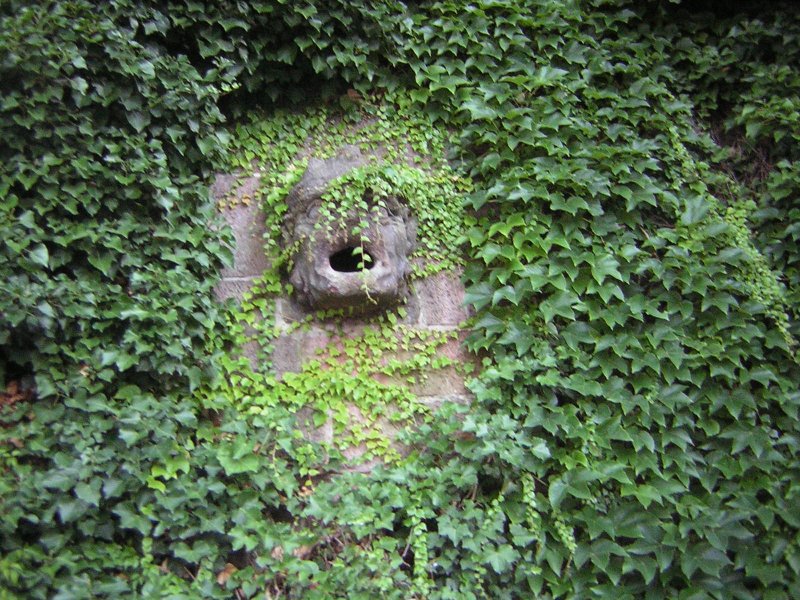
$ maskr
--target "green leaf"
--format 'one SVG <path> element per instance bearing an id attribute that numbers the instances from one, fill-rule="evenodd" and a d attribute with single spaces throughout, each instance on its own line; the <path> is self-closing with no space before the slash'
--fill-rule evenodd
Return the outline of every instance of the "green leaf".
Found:
<path id="1" fill-rule="evenodd" d="M 111 275 L 112 271 L 111 267 L 114 257 L 111 253 L 105 252 L 97 254 L 92 254 L 87 257 L 89 263 L 105 275 Z"/>
<path id="2" fill-rule="evenodd" d="M 470 114 L 471 119 L 475 120 L 484 119 L 491 120 L 497 117 L 497 111 L 491 108 L 484 102 L 478 99 L 471 99 L 461 105 L 462 110 L 467 110 Z"/>
<path id="3" fill-rule="evenodd" d="M 512 322 L 508 324 L 506 332 L 496 342 L 500 344 L 513 344 L 516 350 L 519 355 L 524 355 L 528 350 L 536 339 L 530 327 L 521 324 L 517 322 Z"/>
<path id="4" fill-rule="evenodd" d="M 473 305 L 476 309 L 480 309 L 490 303 L 494 294 L 493 288 L 487 283 L 483 282 L 469 287 L 466 291 L 464 297 L 464 303 L 468 305 Z"/>
<path id="5" fill-rule="evenodd" d="M 708 213 L 710 209 L 710 204 L 706 199 L 701 196 L 695 196 L 685 200 L 685 207 L 680 220 L 685 225 L 691 225 L 699 223 Z"/>
<path id="6" fill-rule="evenodd" d="M 574 295 L 567 291 L 557 293 L 552 296 L 540 304 L 539 308 L 546 322 L 552 321 L 555 316 L 561 316 L 567 319 L 572 319 L 576 316 L 573 307 L 577 301 Z"/>
<path id="7" fill-rule="evenodd" d="M 542 460 L 545 460 L 551 457 L 551 453 L 547 445 L 547 443 L 543 440 L 535 440 L 535 443 L 533 443 L 530 450 L 533 455 Z"/>
<path id="8" fill-rule="evenodd" d="M 602 284 L 606 277 L 610 276 L 618 280 L 622 280 L 623 279 L 617 268 L 619 265 L 618 261 L 609 255 L 606 255 L 595 258 L 591 268 L 592 276 L 598 284 Z"/>
<path id="9" fill-rule="evenodd" d="M 128 121 L 134 128 L 139 134 L 150 124 L 151 120 L 150 115 L 139 111 L 126 112 L 126 117 Z"/>
<path id="10" fill-rule="evenodd" d="M 553 509 L 557 509 L 560 507 L 561 503 L 566 495 L 569 486 L 561 479 L 557 479 L 549 483 L 548 490 L 548 498 Z"/>
<path id="11" fill-rule="evenodd" d="M 238 435 L 235 442 L 222 445 L 217 455 L 220 464 L 228 475 L 233 475 L 243 473 L 258 471 L 260 463 L 258 455 L 253 452 L 253 444 L 244 437 Z"/>
<path id="12" fill-rule="evenodd" d="M 153 65 L 149 60 L 140 61 L 138 65 L 140 72 L 148 78 L 155 78 L 155 70 Z"/>
<path id="13" fill-rule="evenodd" d="M 87 504 L 79 499 L 67 499 L 57 503 L 57 513 L 61 522 L 65 524 L 76 520 L 85 514 L 87 509 Z"/>
<path id="14" fill-rule="evenodd" d="M 43 267 L 47 268 L 49 264 L 49 253 L 47 247 L 43 244 L 38 244 L 31 249 L 29 255 L 30 259 L 35 263 Z"/>
<path id="15" fill-rule="evenodd" d="M 488 551 L 485 559 L 496 573 L 503 573 L 508 570 L 517 561 L 519 556 L 512 546 L 508 544 L 504 544 L 496 548 Z"/>
<path id="16" fill-rule="evenodd" d="M 95 479 L 87 483 L 78 483 L 75 488 L 75 492 L 77 497 L 89 505 L 95 506 L 99 506 L 101 481 L 100 479 Z"/>

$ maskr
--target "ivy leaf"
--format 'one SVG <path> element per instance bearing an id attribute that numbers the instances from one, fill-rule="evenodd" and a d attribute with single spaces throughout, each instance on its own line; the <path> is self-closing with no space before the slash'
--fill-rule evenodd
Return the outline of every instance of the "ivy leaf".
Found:
<path id="1" fill-rule="evenodd" d="M 539 307 L 546 322 L 552 321 L 555 316 L 560 316 L 568 319 L 572 319 L 576 316 L 573 307 L 577 302 L 577 298 L 571 293 L 567 291 L 557 293 L 541 303 Z"/>
<path id="2" fill-rule="evenodd" d="M 461 105 L 462 110 L 465 110 L 469 111 L 471 119 L 476 120 L 484 119 L 491 120 L 497 117 L 497 111 L 491 108 L 483 101 L 476 99 L 471 99 Z"/>
<path id="3" fill-rule="evenodd" d="M 619 264 L 615 258 L 609 255 L 605 255 L 595 259 L 591 266 L 592 276 L 598 284 L 602 284 L 606 277 L 611 276 L 619 280 L 623 279 L 617 268 Z"/>
<path id="4" fill-rule="evenodd" d="M 100 479 L 95 479 L 87 483 L 81 482 L 76 485 L 75 489 L 75 493 L 78 498 L 89 505 L 95 506 L 99 506 L 101 481 Z"/>
<path id="5" fill-rule="evenodd" d="M 260 462 L 258 455 L 253 452 L 253 444 L 248 441 L 246 437 L 238 435 L 234 442 L 223 445 L 217 455 L 220 464 L 228 475 L 233 475 L 243 473 L 258 471 Z"/>
<path id="6" fill-rule="evenodd" d="M 49 263 L 49 253 L 47 247 L 43 244 L 39 244 L 32 248 L 29 255 L 31 260 L 35 263 L 43 267 L 47 268 Z"/>
<path id="7" fill-rule="evenodd" d="M 97 254 L 88 255 L 88 262 L 102 273 L 105 275 L 111 275 L 111 265 L 114 257 L 111 253 L 105 252 Z"/>
<path id="8" fill-rule="evenodd" d="M 490 550 L 486 555 L 486 560 L 496 573 L 504 573 L 510 565 L 515 564 L 518 558 L 518 554 L 510 544 L 504 544 L 494 549 Z"/>
<path id="9" fill-rule="evenodd" d="M 563 77 L 568 73 L 566 70 L 554 67 L 544 66 L 539 69 L 538 71 L 534 72 L 531 78 L 531 82 L 533 86 L 541 86 L 555 81 Z"/>
<path id="10" fill-rule="evenodd" d="M 567 493 L 569 487 L 562 479 L 557 479 L 549 483 L 548 490 L 548 498 L 551 505 L 554 509 L 558 509 Z"/>
<path id="11" fill-rule="evenodd" d="M 714 577 L 718 577 L 722 569 L 731 564 L 731 562 L 725 554 L 716 549 L 709 547 L 705 544 L 700 544 L 686 550 L 681 557 L 681 569 L 687 577 L 692 577 L 695 572 L 699 569 L 704 573 Z"/>
<path id="12" fill-rule="evenodd" d="M 489 304 L 491 302 L 494 295 L 494 290 L 491 285 L 485 282 L 482 282 L 468 287 L 464 296 L 464 303 L 467 305 L 472 305 L 478 310 Z"/>
<path id="13" fill-rule="evenodd" d="M 86 503 L 79 499 L 67 499 L 57 503 L 57 513 L 61 522 L 65 524 L 77 520 L 86 513 L 87 507 Z"/>
<path id="14" fill-rule="evenodd" d="M 708 213 L 710 209 L 710 203 L 701 196 L 695 196 L 685 200 L 685 207 L 680 219 L 682 224 L 687 225 L 691 225 L 699 223 Z"/>
<path id="15" fill-rule="evenodd" d="M 550 459 L 551 453 L 546 442 L 540 439 L 536 439 L 534 444 L 531 446 L 530 450 L 533 455 L 542 460 Z"/>
<path id="16" fill-rule="evenodd" d="M 139 62 L 138 66 L 141 73 L 145 75 L 145 77 L 150 78 L 155 78 L 155 70 L 152 62 L 145 60 Z"/>
<path id="17" fill-rule="evenodd" d="M 527 326 L 519 324 L 518 322 L 510 322 L 506 331 L 496 342 L 500 344 L 513 344 L 516 350 L 519 355 L 524 355 L 531 346 L 535 338 L 532 334 L 531 328 Z"/>

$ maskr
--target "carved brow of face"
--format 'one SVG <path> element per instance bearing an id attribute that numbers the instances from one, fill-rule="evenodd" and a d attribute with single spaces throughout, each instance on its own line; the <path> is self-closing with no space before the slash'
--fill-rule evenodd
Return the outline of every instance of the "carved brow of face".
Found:
<path id="1" fill-rule="evenodd" d="M 416 223 L 401 198 L 384 199 L 382 207 L 366 202 L 366 209 L 354 209 L 343 215 L 338 215 L 337 228 L 326 227 L 325 216 L 320 209 L 323 195 L 332 181 L 367 163 L 367 158 L 354 146 L 345 146 L 335 157 L 325 160 L 311 159 L 301 181 L 291 190 L 286 200 L 288 209 L 284 223 L 283 242 L 286 247 L 296 248 L 289 278 L 299 302 L 312 309 L 327 309 L 348 308 L 359 314 L 377 312 L 397 304 L 405 298 L 407 291 L 407 277 L 410 271 L 408 258 L 416 243 Z"/>

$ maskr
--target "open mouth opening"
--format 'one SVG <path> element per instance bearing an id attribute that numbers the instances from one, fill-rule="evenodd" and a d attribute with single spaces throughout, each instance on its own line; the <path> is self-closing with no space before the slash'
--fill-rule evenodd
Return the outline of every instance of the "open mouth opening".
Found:
<path id="1" fill-rule="evenodd" d="M 339 272 L 356 272 L 371 269 L 374 265 L 374 261 L 371 255 L 360 247 L 354 246 L 348 246 L 330 255 L 329 260 L 330 265 L 333 270 Z"/>

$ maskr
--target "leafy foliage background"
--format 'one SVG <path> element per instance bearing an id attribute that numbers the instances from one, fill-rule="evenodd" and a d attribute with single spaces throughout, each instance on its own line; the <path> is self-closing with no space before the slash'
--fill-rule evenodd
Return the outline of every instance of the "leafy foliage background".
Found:
<path id="1" fill-rule="evenodd" d="M 800 130 L 800 18 L 789 4 L 707 12 L 715 4 L 610 1 L 472 2 L 16 2 L 0 3 L 0 140 L 0 299 L 0 376 L 7 382 L 0 414 L 0 596 L 11 598 L 157 597 L 176 598 L 251 596 L 400 598 L 555 597 L 790 598 L 799 590 L 798 357 Z M 468 298 L 478 311 L 469 345 L 488 356 L 470 408 L 422 429 L 407 462 L 369 475 L 331 473 L 307 487 L 290 410 L 252 416 L 220 402 L 198 402 L 197 390 L 211 386 L 225 350 L 225 313 L 210 297 L 219 267 L 229 258 L 229 235 L 219 226 L 206 188 L 230 141 L 225 124 L 257 104 L 296 102 L 314 92 L 333 100 L 347 89 L 390 94 L 403 88 L 433 118 L 461 133 L 455 158 L 476 189 L 465 202 L 476 218 L 466 237 Z"/>

